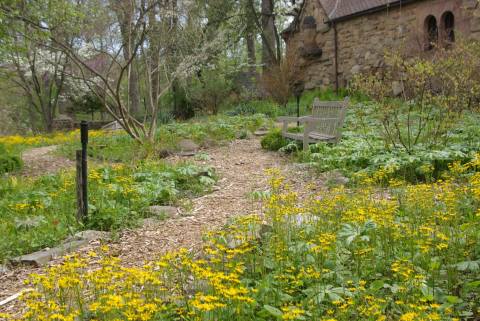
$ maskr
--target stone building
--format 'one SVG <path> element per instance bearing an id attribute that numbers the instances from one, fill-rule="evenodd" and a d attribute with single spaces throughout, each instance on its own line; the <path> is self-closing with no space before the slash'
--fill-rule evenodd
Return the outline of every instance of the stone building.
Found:
<path id="1" fill-rule="evenodd" d="M 445 47 L 460 37 L 469 37 L 480 40 L 480 7 L 479 0 L 335 0 L 304 0 L 293 22 L 282 34 L 287 46 L 287 51 L 292 54 L 296 62 L 303 70 L 302 76 L 306 89 L 329 87 L 337 88 L 345 86 L 353 74 L 365 71 L 371 71 L 384 66 L 383 56 L 386 50 L 407 50 L 411 53 L 433 49 L 432 43 Z"/>

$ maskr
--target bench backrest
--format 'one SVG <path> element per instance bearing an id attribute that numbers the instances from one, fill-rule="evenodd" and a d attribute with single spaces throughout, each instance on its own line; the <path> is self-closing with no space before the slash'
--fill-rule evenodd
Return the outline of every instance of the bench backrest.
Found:
<path id="1" fill-rule="evenodd" d="M 341 101 L 320 101 L 317 96 L 314 101 L 312 107 L 312 117 L 318 119 L 318 122 L 315 122 L 315 126 L 312 130 L 319 133 L 327 135 L 334 136 L 339 138 L 341 134 L 340 132 L 343 125 L 345 119 L 346 113 L 349 103 L 349 97 L 345 98 L 345 100 Z"/>

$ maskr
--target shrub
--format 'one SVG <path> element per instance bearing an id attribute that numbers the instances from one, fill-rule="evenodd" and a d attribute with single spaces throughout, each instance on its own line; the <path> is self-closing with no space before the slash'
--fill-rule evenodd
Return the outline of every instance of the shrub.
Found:
<path id="1" fill-rule="evenodd" d="M 262 114 L 272 118 L 276 117 L 280 115 L 280 111 L 277 104 L 267 100 L 254 100 L 252 101 L 244 102 L 240 103 L 230 110 L 225 113 L 230 116 L 244 116 L 258 114 Z"/>
<path id="2" fill-rule="evenodd" d="M 10 155 L 3 144 L 0 144 L 0 175 L 21 169 L 23 165 L 23 163 L 20 157 L 14 155 Z"/>
<path id="3" fill-rule="evenodd" d="M 477 72 L 480 68 L 480 42 L 474 42 L 459 41 L 450 49 L 437 49 L 433 56 L 423 56 L 419 55 L 412 57 L 397 51 L 389 54 L 385 57 L 389 68 L 373 74 L 360 75 L 354 78 L 352 85 L 353 90 L 363 92 L 376 102 L 368 109 L 358 109 L 357 116 L 362 123 L 362 118 L 371 117 L 377 120 L 374 124 L 380 128 L 383 138 L 391 148 L 401 148 L 411 154 L 416 145 L 423 145 L 428 148 L 447 145 L 449 138 L 448 134 L 456 125 L 465 112 L 477 109 L 480 101 L 480 78 Z M 396 88 L 396 93 L 391 89 L 394 83 Z"/>
<path id="4" fill-rule="evenodd" d="M 282 130 L 276 129 L 275 129 L 271 131 L 261 140 L 261 144 L 262 148 L 268 150 L 273 151 L 277 151 L 288 144 L 289 142 L 287 139 L 282 136 L 281 131 Z"/>
<path id="5" fill-rule="evenodd" d="M 272 66 L 263 73 L 261 81 L 262 87 L 271 99 L 272 99 L 281 106 L 285 107 L 293 94 L 294 84 L 301 79 L 301 72 L 293 55 L 289 54 L 277 65 Z"/>
<path id="6" fill-rule="evenodd" d="M 190 100 L 195 110 L 208 114 L 217 114 L 220 106 L 232 89 L 231 81 L 220 71 L 209 69 L 204 69 L 199 77 L 193 79 L 186 90 L 187 96 Z"/>

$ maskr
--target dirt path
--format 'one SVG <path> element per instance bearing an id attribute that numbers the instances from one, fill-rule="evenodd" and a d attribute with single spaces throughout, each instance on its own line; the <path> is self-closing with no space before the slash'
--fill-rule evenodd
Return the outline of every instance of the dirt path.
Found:
<path id="1" fill-rule="evenodd" d="M 57 149 L 57 145 L 35 148 L 26 151 L 22 154 L 22 158 L 24 162 L 24 167 L 22 171 L 22 175 L 27 176 L 36 176 L 43 175 L 51 173 L 55 173 L 62 169 L 74 167 L 74 162 L 66 158 L 57 155 L 53 155 L 53 152 Z"/>
<path id="2" fill-rule="evenodd" d="M 216 190 L 212 193 L 192 200 L 192 209 L 190 215 L 145 225 L 141 228 L 123 231 L 117 241 L 110 244 L 113 253 L 121 258 L 124 265 L 139 266 L 159 256 L 167 251 L 181 248 L 194 249 L 201 243 L 201 235 L 206 231 L 220 227 L 226 223 L 229 218 L 239 215 L 249 214 L 257 210 L 258 204 L 251 201 L 248 197 L 248 193 L 257 190 L 263 190 L 267 188 L 267 177 L 264 170 L 274 167 L 280 168 L 287 177 L 290 183 L 298 188 L 314 178 L 302 169 L 287 163 L 278 153 L 266 152 L 261 149 L 258 137 L 247 140 L 238 140 L 223 146 L 214 147 L 205 151 L 209 156 L 209 160 L 194 160 L 196 163 L 213 166 L 220 177 Z M 31 273 L 42 273 L 43 268 L 33 268 L 17 268 L 12 271 L 0 275 L 0 301 L 24 288 L 22 281 Z M 0 308 L 0 311 L 15 311 L 18 305 L 18 300 Z M 78 251 L 84 252 L 94 249 L 99 246 L 99 242 L 94 242 Z M 169 161 L 193 160 L 193 158 L 174 156 Z M 60 263 L 61 259 L 51 262 L 51 265 Z"/>

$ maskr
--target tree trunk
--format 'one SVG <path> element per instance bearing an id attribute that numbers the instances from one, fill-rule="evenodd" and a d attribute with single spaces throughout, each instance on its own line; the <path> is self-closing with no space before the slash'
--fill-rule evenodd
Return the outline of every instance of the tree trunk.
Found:
<path id="1" fill-rule="evenodd" d="M 274 5 L 273 0 L 262 0 L 261 7 L 261 20 L 263 36 L 262 39 L 262 62 L 264 70 L 267 70 L 277 61 L 277 57 L 275 57 L 276 49 L 276 41 L 274 19 Z"/>
<path id="2" fill-rule="evenodd" d="M 160 90 L 159 83 L 160 85 L 160 74 L 159 70 L 160 58 L 160 52 L 159 35 L 161 31 L 160 29 L 159 23 L 156 19 L 156 8 L 152 2 L 148 2 L 149 6 L 153 7 L 149 12 L 149 23 L 152 27 L 151 37 L 150 41 L 151 45 L 151 56 L 150 69 L 151 85 L 150 83 L 151 91 L 151 108 L 158 107 L 158 94 Z"/>
<path id="3" fill-rule="evenodd" d="M 133 115 L 139 115 L 140 111 L 140 102 L 139 83 L 139 79 L 138 72 L 136 68 L 136 64 L 132 62 L 131 69 L 129 76 L 129 91 L 130 109 Z"/>
<path id="4" fill-rule="evenodd" d="M 131 1 L 128 0 L 116 2 L 111 0 L 112 7 L 114 8 L 119 24 L 122 37 L 123 52 L 124 58 L 127 62 L 134 55 L 133 48 L 134 39 L 132 39 L 132 29 L 134 28 L 133 21 L 134 17 L 133 17 L 135 9 Z M 133 62 L 129 67 L 128 74 L 128 85 L 129 107 L 131 114 L 135 116 L 139 114 L 140 108 L 139 78 L 136 62 Z"/>
<path id="5" fill-rule="evenodd" d="M 246 38 L 246 42 L 248 57 L 249 72 L 250 76 L 252 79 L 256 78 L 256 54 L 255 49 L 256 51 L 255 44 L 255 35 L 251 32 L 247 34 Z"/>

